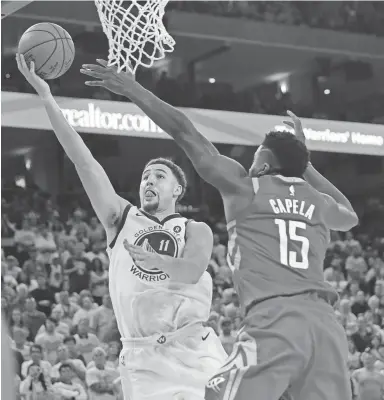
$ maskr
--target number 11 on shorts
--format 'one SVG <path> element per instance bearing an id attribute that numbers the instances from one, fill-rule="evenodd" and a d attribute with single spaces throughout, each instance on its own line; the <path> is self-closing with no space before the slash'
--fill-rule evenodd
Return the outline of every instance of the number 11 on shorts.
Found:
<path id="1" fill-rule="evenodd" d="M 301 269 L 308 269 L 309 263 L 308 264 L 309 241 L 306 237 L 297 234 L 297 229 L 306 230 L 306 223 L 298 221 L 287 221 L 280 219 L 275 219 L 274 221 L 277 226 L 279 231 L 280 251 L 280 260 L 281 264 L 294 268 Z M 296 251 L 289 251 L 289 242 L 294 242 L 301 244 L 300 255 L 301 261 L 298 261 L 298 255 Z"/>

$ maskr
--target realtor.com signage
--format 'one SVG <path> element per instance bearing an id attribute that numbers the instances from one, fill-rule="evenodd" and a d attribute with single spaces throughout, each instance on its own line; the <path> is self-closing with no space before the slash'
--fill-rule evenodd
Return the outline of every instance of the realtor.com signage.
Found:
<path id="1" fill-rule="evenodd" d="M 108 134 L 149 138 L 170 138 L 157 125 L 132 103 L 57 97 L 57 99 L 64 115 L 70 124 L 80 132 Z M 271 130 L 277 130 L 282 131 L 287 129 L 282 123 L 283 117 L 277 116 L 198 109 L 183 109 L 184 113 L 190 118 L 196 127 L 212 142 L 219 143 L 242 145 L 259 145 L 262 141 L 265 133 Z M 309 119 L 303 119 L 308 146 L 312 150 L 363 154 L 384 155 L 384 125 L 355 123 Z M 34 95 L 9 92 L 2 92 L 2 126 L 50 130 L 51 126 L 40 100 Z"/>

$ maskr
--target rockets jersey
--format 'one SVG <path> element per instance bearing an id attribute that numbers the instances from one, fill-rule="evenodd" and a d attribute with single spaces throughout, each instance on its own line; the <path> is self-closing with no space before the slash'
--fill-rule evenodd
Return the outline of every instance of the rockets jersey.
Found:
<path id="1" fill-rule="evenodd" d="M 331 234 L 324 221 L 325 201 L 323 195 L 301 178 L 287 178 L 280 175 L 270 175 L 252 179 L 255 195 L 252 204 L 227 225 L 229 237 L 227 261 L 233 272 L 234 281 L 241 303 L 245 308 L 252 303 L 274 297 L 292 295 L 314 290 L 323 293 L 332 301 L 336 301 L 337 295 L 330 285 L 324 281 L 323 262 Z"/>
<path id="2" fill-rule="evenodd" d="M 126 240 L 131 244 L 141 246 L 147 251 L 153 251 L 157 253 L 174 257 L 181 257 L 186 243 L 185 238 L 188 220 L 179 214 L 173 214 L 168 216 L 162 221 L 140 209 L 129 204 L 124 211 L 122 221 L 119 227 L 117 235 L 107 250 L 110 259 L 109 280 L 109 286 L 112 303 L 120 333 L 123 338 L 147 337 L 156 334 L 169 333 L 187 325 L 199 322 L 204 322 L 208 319 L 211 305 L 212 293 L 212 279 L 206 271 L 196 284 L 187 284 L 171 281 L 168 274 L 160 270 L 147 270 L 136 265 L 122 243 Z"/>

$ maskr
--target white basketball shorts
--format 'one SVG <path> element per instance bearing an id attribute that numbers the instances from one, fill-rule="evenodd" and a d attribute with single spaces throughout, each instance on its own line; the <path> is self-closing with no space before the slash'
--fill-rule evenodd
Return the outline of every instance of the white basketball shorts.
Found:
<path id="1" fill-rule="evenodd" d="M 220 340 L 212 329 L 199 326 L 192 329 L 182 329 L 170 335 L 159 335 L 150 338 L 122 340 L 123 344 L 123 349 L 120 355 L 120 367 L 121 381 L 125 400 L 204 400 L 205 390 L 205 385 L 226 360 L 227 355 L 221 344 Z"/>

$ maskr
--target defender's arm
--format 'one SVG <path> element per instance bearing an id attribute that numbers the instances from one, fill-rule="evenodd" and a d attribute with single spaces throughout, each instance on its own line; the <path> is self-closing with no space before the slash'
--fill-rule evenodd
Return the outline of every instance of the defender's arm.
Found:
<path id="1" fill-rule="evenodd" d="M 239 178 L 246 177 L 247 174 L 243 166 L 234 160 L 220 154 L 216 147 L 199 132 L 183 112 L 173 107 L 160 99 L 137 83 L 133 81 L 127 90 L 126 95 L 136 104 L 159 126 L 172 137 L 175 141 L 184 151 L 191 161 L 197 172 L 204 180 L 211 184 L 223 193 L 229 193 L 236 192 L 239 184 Z"/>
<path id="2" fill-rule="evenodd" d="M 348 209 L 345 205 L 339 203 L 333 198 L 327 194 L 323 194 L 326 205 L 325 217 L 325 221 L 329 229 L 344 232 L 348 231 L 358 224 L 358 218 L 356 214 L 353 210 Z"/>
<path id="3" fill-rule="evenodd" d="M 213 144 L 206 139 L 194 126 L 184 113 L 163 101 L 137 83 L 131 73 L 117 73 L 116 68 L 107 66 L 107 62 L 103 60 L 96 60 L 102 65 L 86 64 L 80 72 L 100 80 L 85 82 L 89 86 L 100 86 L 129 98 L 161 128 L 171 136 L 191 160 L 196 170 L 203 179 L 214 186 L 223 194 L 232 194 L 238 191 L 241 179 L 247 175 L 245 169 L 236 161 L 221 155 Z"/>
<path id="4" fill-rule="evenodd" d="M 326 218 L 326 222 L 328 223 L 329 229 L 341 231 L 348 231 L 358 224 L 358 217 L 349 201 L 335 186 L 319 173 L 310 162 L 304 175 L 305 180 L 318 191 L 324 194 L 324 198 L 327 205 Z"/>

